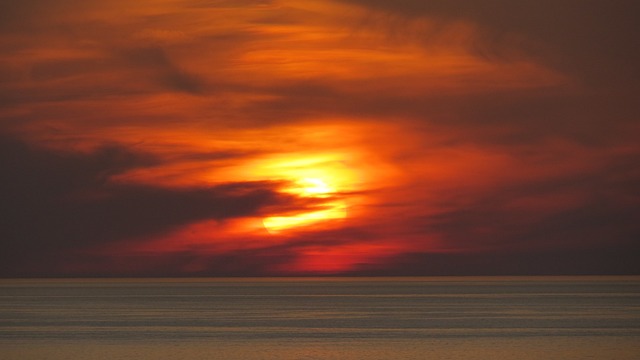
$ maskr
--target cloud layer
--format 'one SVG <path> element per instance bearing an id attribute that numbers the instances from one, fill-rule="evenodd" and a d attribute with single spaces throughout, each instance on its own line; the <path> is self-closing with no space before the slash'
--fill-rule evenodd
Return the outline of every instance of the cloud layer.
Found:
<path id="1" fill-rule="evenodd" d="M 373 275 L 615 274 L 639 272 L 640 165 L 637 36 L 634 17 L 636 1 L 548 1 L 529 3 L 506 1 L 379 1 L 375 0 L 202 2 L 196 1 L 43 1 L 0 2 L 0 112 L 1 276 L 228 276 L 344 274 Z M 261 221 L 270 216 L 290 217 L 329 209 L 337 203 L 346 205 L 346 216 L 270 234 Z M 313 197 L 296 190 L 305 179 L 325 184 L 330 192 Z"/>

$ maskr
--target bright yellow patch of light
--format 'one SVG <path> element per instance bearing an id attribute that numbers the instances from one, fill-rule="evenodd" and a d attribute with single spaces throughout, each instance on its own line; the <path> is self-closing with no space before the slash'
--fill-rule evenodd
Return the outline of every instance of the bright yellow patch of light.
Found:
<path id="1" fill-rule="evenodd" d="M 318 199 L 318 210 L 303 211 L 289 215 L 267 217 L 263 219 L 263 225 L 272 234 L 278 233 L 284 230 L 318 224 L 325 221 L 343 219 L 347 217 L 347 206 L 345 200 L 340 198 L 341 193 L 353 186 L 353 175 L 348 167 L 332 155 L 323 155 L 319 156 L 310 156 L 306 158 L 273 159 L 259 168 L 265 174 L 278 174 L 277 178 L 291 182 L 291 186 L 281 191 L 303 198 Z"/>
<path id="2" fill-rule="evenodd" d="M 327 185 L 324 181 L 320 179 L 309 178 L 305 178 L 300 181 L 302 185 L 301 192 L 306 194 L 313 195 L 318 195 L 327 194 L 333 191 L 330 186 Z"/>
<path id="3" fill-rule="evenodd" d="M 263 224 L 268 231 L 274 234 L 287 229 L 311 225 L 323 221 L 339 219 L 344 219 L 347 215 L 347 211 L 345 203 L 342 201 L 337 201 L 326 204 L 329 209 L 302 213 L 290 216 L 276 216 L 263 219 Z"/>

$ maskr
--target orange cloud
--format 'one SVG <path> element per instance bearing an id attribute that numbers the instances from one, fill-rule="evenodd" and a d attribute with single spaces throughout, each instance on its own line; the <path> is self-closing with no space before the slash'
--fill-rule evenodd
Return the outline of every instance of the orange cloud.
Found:
<path id="1" fill-rule="evenodd" d="M 65 265 L 68 272 L 108 272 L 114 263 L 147 274 L 162 266 L 187 274 L 323 274 L 354 273 L 397 266 L 399 259 L 422 258 L 423 254 L 461 254 L 555 248 L 553 242 L 579 247 L 578 240 L 563 240 L 564 232 L 587 239 L 584 244 L 602 244 L 580 227 L 603 214 L 638 207 L 637 197 L 628 195 L 638 174 L 629 169 L 640 149 L 634 141 L 638 128 L 617 119 L 605 139 L 593 114 L 614 114 L 606 97 L 585 106 L 596 95 L 574 76 L 530 53 L 540 39 L 515 30 L 494 41 L 484 18 L 423 9 L 410 16 L 392 6 L 372 6 L 368 1 L 250 1 L 207 4 L 188 1 L 86 2 L 65 1 L 45 6 L 47 17 L 38 9 L 10 8 L 23 14 L 24 23 L 8 23 L 0 39 L 0 99 L 1 133 L 8 138 L 5 166 L 15 166 L 11 183 L 24 184 L 34 171 L 42 175 L 32 189 L 16 190 L 15 207 L 41 191 L 47 207 L 57 207 L 83 219 L 82 235 L 114 225 L 108 218 L 127 222 L 127 231 L 106 231 L 104 238 L 84 243 L 66 232 L 72 225 L 62 218 L 49 223 L 44 210 L 14 219 L 20 225 L 33 218 L 50 228 L 52 239 L 74 238 L 55 250 L 62 254 L 86 254 L 87 262 Z M 591 233 L 603 234 L 617 227 L 634 227 L 612 220 Z M 242 256 L 246 272 L 229 263 Z M 117 212 L 137 218 L 131 225 Z M 57 176 L 49 163 L 67 172 Z M 630 243 L 622 234 L 619 243 Z"/>

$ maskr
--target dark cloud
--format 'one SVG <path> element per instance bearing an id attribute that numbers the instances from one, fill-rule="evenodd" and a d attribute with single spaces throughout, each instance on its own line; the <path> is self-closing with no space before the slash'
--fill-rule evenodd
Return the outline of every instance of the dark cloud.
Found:
<path id="1" fill-rule="evenodd" d="M 469 249 L 473 251 L 535 251 L 539 249 L 584 249 L 606 243 L 613 247 L 626 246 L 635 243 L 640 235 L 640 227 L 633 222 L 640 214 L 636 204 L 626 206 L 606 200 L 589 199 L 587 203 L 566 209 L 553 210 L 548 213 L 514 209 L 497 199 L 483 202 L 471 203 L 467 208 L 437 215 L 425 220 L 427 229 L 422 229 L 423 233 L 434 232 L 440 236 L 445 246 L 454 249 Z M 512 201 L 519 197 L 515 196 L 507 201 Z"/>
<path id="2" fill-rule="evenodd" d="M 300 232 L 285 236 L 286 240 L 273 244 L 266 243 L 262 246 L 219 251 L 207 245 L 199 245 L 187 250 L 174 250 L 169 252 L 157 251 L 129 251 L 116 256 L 79 248 L 62 251 L 57 258 L 46 257 L 37 263 L 29 264 L 29 276 L 73 276 L 79 273 L 87 277 L 96 277 L 115 276 L 119 277 L 140 276 L 162 277 L 183 276 L 195 276 L 232 277 L 255 276 L 309 275 L 309 271 L 296 271 L 288 270 L 289 265 L 301 256 L 299 252 L 311 247 L 327 249 L 347 244 L 356 244 L 364 240 L 375 240 L 377 235 L 366 228 L 344 228 L 339 230 Z"/>
<path id="3" fill-rule="evenodd" d="M 195 94 L 201 94 L 204 90 L 204 83 L 197 77 L 189 74 L 174 63 L 169 57 L 164 49 L 157 47 L 139 47 L 122 51 L 118 54 L 125 60 L 126 64 L 132 67 L 139 73 L 144 73 L 151 70 L 150 75 L 152 79 L 157 81 L 163 86 L 170 90 Z"/>
<path id="4" fill-rule="evenodd" d="M 487 32 L 482 43 L 477 43 L 476 50 L 488 56 L 505 56 L 504 50 L 512 50 L 515 46 L 567 72 L 575 73 L 584 80 L 595 85 L 613 85 L 621 83 L 636 88 L 639 74 L 637 64 L 640 60 L 640 44 L 635 15 L 640 9 L 640 4 L 633 0 L 600 1 L 596 0 L 570 0 L 558 1 L 548 0 L 531 2 L 527 1 L 492 0 L 482 1 L 456 0 L 437 0 L 431 1 L 409 0 L 390 1 L 378 0 L 344 0 L 402 16 L 412 17 L 429 16 L 438 18 L 470 20 L 482 26 Z M 521 41 L 513 42 L 514 36 L 520 36 Z"/>
<path id="5" fill-rule="evenodd" d="M 76 276 L 80 274 L 86 277 L 164 277 L 187 276 L 230 277 L 255 276 L 276 276 L 280 273 L 274 269 L 279 265 L 285 264 L 295 259 L 295 254 L 284 249 L 271 248 L 236 250 L 218 253 L 212 253 L 200 250 L 196 251 L 175 251 L 168 253 L 128 253 L 117 256 L 107 256 L 79 251 L 72 251 L 64 253 L 57 259 L 45 259 L 41 263 L 31 265 L 29 275 L 45 277 L 54 276 Z M 50 270 L 56 268 L 55 274 Z"/>
<path id="6" fill-rule="evenodd" d="M 19 76 L 19 71 L 6 64 L 0 63 L 0 67 L 7 76 L 7 81 L 0 83 L 1 105 L 16 106 L 22 104 L 36 104 L 49 101 L 76 101 L 90 99 L 104 100 L 115 97 L 131 96 L 167 92 L 180 92 L 195 95 L 202 95 L 207 89 L 207 84 L 172 61 L 163 48 L 157 47 L 136 47 L 123 49 L 98 49 L 98 53 L 91 56 L 80 56 L 58 59 L 26 60 L 32 62 L 25 75 Z M 24 76 L 29 78 L 30 82 L 26 86 Z M 9 74 L 15 75 L 12 79 Z"/>
<path id="7" fill-rule="evenodd" d="M 37 62 L 32 65 L 30 72 L 31 79 L 37 82 L 81 78 L 85 82 L 89 76 L 102 73 L 123 71 L 136 75 L 141 79 L 149 78 L 169 90 L 197 94 L 203 91 L 203 85 L 199 79 L 190 75 L 172 62 L 164 49 L 157 47 L 141 47 L 113 51 L 113 54 L 104 53 L 102 58 L 97 56 L 86 58 L 55 59 Z M 74 99 L 79 98 L 74 95 Z M 86 85 L 91 84 L 87 81 Z"/>
<path id="8" fill-rule="evenodd" d="M 467 253 L 463 252 L 453 253 L 412 253 L 394 257 L 391 262 L 380 264 L 361 264 L 357 270 L 353 271 L 351 275 L 372 276 L 484 276 L 507 275 L 617 275 L 638 274 L 640 270 L 640 248 L 636 243 L 623 247 L 602 246 L 586 249 L 549 249 L 541 251 L 513 252 L 479 252 Z"/>
<path id="9" fill-rule="evenodd" d="M 28 0 L 22 1 L 0 0 L 0 29 L 6 32 L 37 31 L 43 31 L 50 27 L 51 22 L 45 21 L 56 17 L 61 13 L 75 12 L 85 10 L 92 2 L 73 0 L 63 0 L 54 2 L 46 0 Z"/>
<path id="10" fill-rule="evenodd" d="M 275 192 L 277 184 L 265 182 L 241 182 L 203 188 L 171 189 L 138 185 L 116 184 L 109 182 L 109 177 L 129 169 L 153 165 L 157 159 L 136 154 L 115 146 L 102 148 L 92 153 L 86 154 L 47 151 L 35 148 L 12 138 L 2 137 L 0 143 L 0 167 L 2 171 L 0 178 L 0 195 L 3 200 L 0 206 L 1 221 L 0 225 L 2 276 L 16 275 L 17 269 L 57 256 L 70 249 L 81 249 L 104 243 L 126 239 L 144 238 L 164 233 L 195 221 L 207 219 L 226 219 L 257 214 L 264 206 L 277 204 L 279 200 Z"/>
<path id="11" fill-rule="evenodd" d="M 637 221 L 640 217 L 640 182 L 637 157 L 619 159 L 615 165 L 607 164 L 606 168 L 571 174 L 551 176 L 541 180 L 530 180 L 476 193 L 462 193 L 455 209 L 420 218 L 406 219 L 405 227 L 416 237 L 437 238 L 443 250 L 427 254 L 407 254 L 386 264 L 372 264 L 398 275 L 486 275 L 511 274 L 515 275 L 582 274 L 619 274 L 638 273 L 640 261 L 640 225 Z"/>

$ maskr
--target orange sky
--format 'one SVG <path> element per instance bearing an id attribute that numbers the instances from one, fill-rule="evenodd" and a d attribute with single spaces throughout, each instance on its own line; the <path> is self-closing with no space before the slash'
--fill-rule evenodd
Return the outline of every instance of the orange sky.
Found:
<path id="1" fill-rule="evenodd" d="M 38 1 L 2 5 L 0 48 L 0 126 L 5 224 L 2 228 L 5 276 L 315 275 L 354 274 L 461 275 L 575 273 L 636 273 L 640 209 L 637 81 L 637 50 L 630 49 L 628 2 L 582 5 L 582 12 L 550 2 L 544 6 L 496 1 L 483 3 L 403 0 L 394 5 L 379 1 L 254 0 L 201 2 L 196 0 L 86 1 L 65 0 L 53 3 Z"/>

